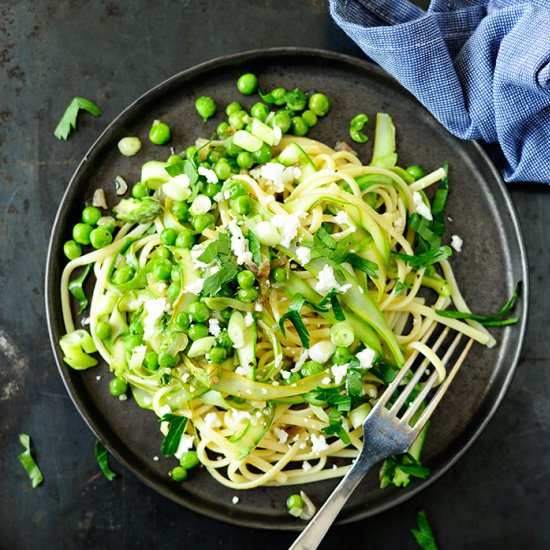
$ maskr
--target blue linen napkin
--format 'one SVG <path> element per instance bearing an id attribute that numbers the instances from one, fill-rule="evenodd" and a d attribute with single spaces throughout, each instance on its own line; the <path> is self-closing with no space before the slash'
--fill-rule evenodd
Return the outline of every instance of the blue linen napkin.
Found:
<path id="1" fill-rule="evenodd" d="M 503 153 L 501 167 L 505 181 L 533 181 L 550 183 L 550 0 L 527 1 L 517 0 L 432 0 L 427 13 L 407 0 L 330 0 L 331 15 L 339 26 L 354 40 L 369 57 L 381 66 L 417 97 L 450 132 L 462 139 L 480 139 L 490 143 L 498 143 Z"/>

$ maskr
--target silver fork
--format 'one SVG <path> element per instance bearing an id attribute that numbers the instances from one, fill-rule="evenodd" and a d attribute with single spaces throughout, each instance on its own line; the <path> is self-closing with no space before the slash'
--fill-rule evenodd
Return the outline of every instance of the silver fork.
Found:
<path id="1" fill-rule="evenodd" d="M 411 421 L 438 379 L 438 373 L 434 370 L 429 376 L 420 392 L 401 415 L 399 414 L 409 396 L 422 377 L 430 361 L 424 358 L 418 365 L 419 351 L 413 352 L 401 370 L 379 399 L 363 423 L 363 448 L 353 465 L 300 535 L 289 550 L 312 550 L 316 549 L 349 497 L 371 467 L 391 455 L 406 453 L 443 397 L 463 362 L 474 340 L 469 339 L 461 351 L 456 351 L 463 335 L 459 333 L 452 340 L 441 359 L 446 368 L 452 357 L 456 357 L 454 364 L 448 368 L 446 377 L 412 426 Z M 416 363 L 418 366 L 407 385 L 401 390 L 399 396 L 390 408 L 386 406 L 406 376 Z M 446 327 L 431 347 L 436 353 L 449 334 L 449 328 Z M 436 325 L 424 337 L 424 343 L 429 339 Z"/>

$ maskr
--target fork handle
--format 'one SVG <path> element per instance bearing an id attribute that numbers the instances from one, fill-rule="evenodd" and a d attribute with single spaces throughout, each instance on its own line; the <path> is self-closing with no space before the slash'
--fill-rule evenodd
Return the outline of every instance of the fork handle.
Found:
<path id="1" fill-rule="evenodd" d="M 325 535 L 336 518 L 344 505 L 369 469 L 383 458 L 377 456 L 360 459 L 358 458 L 353 466 L 342 479 L 316 514 L 310 521 L 306 527 L 288 550 L 315 550 L 321 542 Z"/>

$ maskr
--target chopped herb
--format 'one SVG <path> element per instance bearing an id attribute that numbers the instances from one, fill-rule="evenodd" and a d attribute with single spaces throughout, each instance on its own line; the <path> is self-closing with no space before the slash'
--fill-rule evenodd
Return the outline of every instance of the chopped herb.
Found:
<path id="1" fill-rule="evenodd" d="M 68 288 L 70 292 L 79 303 L 79 309 L 78 313 L 81 314 L 85 309 L 88 305 L 88 300 L 85 294 L 83 289 L 83 285 L 87 276 L 93 264 L 89 263 L 85 268 L 80 276 L 70 281 Z"/>
<path id="2" fill-rule="evenodd" d="M 330 300 L 334 316 L 337 321 L 341 321 L 345 320 L 345 316 L 344 311 L 337 297 L 336 293 L 335 293 L 331 291 L 331 293 Z"/>
<path id="3" fill-rule="evenodd" d="M 397 294 L 401 294 L 402 292 L 408 288 L 408 286 L 404 283 L 402 281 L 398 280 L 395 285 L 395 291 Z"/>
<path id="4" fill-rule="evenodd" d="M 374 262 L 370 260 L 363 258 L 356 253 L 350 252 L 345 257 L 345 261 L 351 264 L 355 268 L 365 273 L 372 278 L 378 278 L 376 271 L 378 269 L 378 265 Z"/>
<path id="5" fill-rule="evenodd" d="M 252 230 L 249 230 L 247 234 L 247 238 L 249 245 L 249 249 L 252 255 L 252 258 L 255 264 L 259 267 L 262 262 L 261 245 L 259 238 Z"/>
<path id="6" fill-rule="evenodd" d="M 109 459 L 109 454 L 107 450 L 104 446 L 100 441 L 96 441 L 94 451 L 96 459 L 101 471 L 108 480 L 111 481 L 118 475 L 111 470 L 108 459 Z"/>
<path id="7" fill-rule="evenodd" d="M 333 409 L 329 413 L 329 425 L 322 429 L 323 432 L 328 435 L 337 435 L 347 446 L 351 442 L 348 434 L 344 428 L 343 423 L 340 412 Z"/>
<path id="8" fill-rule="evenodd" d="M 410 265 L 414 267 L 427 267 L 446 259 L 452 255 L 452 249 L 448 246 L 442 246 L 438 248 L 430 250 L 418 255 L 408 255 L 400 253 L 393 253 L 393 256 L 405 260 Z"/>
<path id="9" fill-rule="evenodd" d="M 385 383 L 383 384 L 389 385 L 394 379 L 398 371 L 388 364 L 389 363 L 381 362 L 376 366 L 371 369 L 371 373 L 381 379 Z"/>
<path id="10" fill-rule="evenodd" d="M 218 258 L 222 261 L 226 260 L 220 257 L 223 256 L 230 256 L 231 252 L 231 238 L 225 233 L 220 232 L 217 239 L 209 244 L 204 251 L 198 258 L 199 261 L 209 264 L 217 258 Z"/>
<path id="11" fill-rule="evenodd" d="M 380 470 L 380 487 L 384 488 L 391 484 L 397 487 L 404 487 L 408 486 L 411 480 L 411 476 L 422 479 L 427 479 L 430 474 L 430 469 L 424 466 L 415 458 L 409 453 L 390 457 L 384 461 Z"/>
<path id="12" fill-rule="evenodd" d="M 26 449 L 17 457 L 31 480 L 32 488 L 34 488 L 41 484 L 43 480 L 43 476 L 31 453 L 30 446 L 30 436 L 27 434 L 20 434 L 19 438 L 21 445 Z"/>
<path id="13" fill-rule="evenodd" d="M 514 307 L 521 282 L 517 284 L 511 297 L 505 305 L 495 314 L 483 316 L 465 312 L 441 310 L 436 310 L 437 314 L 446 318 L 474 320 L 485 326 L 504 326 L 514 324 L 518 322 L 519 318 L 500 319 Z"/>
<path id="14" fill-rule="evenodd" d="M 221 264 L 220 270 L 207 278 L 204 283 L 201 291 L 201 295 L 206 296 L 214 296 L 218 294 L 224 285 L 232 281 L 238 275 L 238 269 L 234 262 L 230 261 L 226 261 Z"/>
<path id="15" fill-rule="evenodd" d="M 421 510 L 417 516 L 417 529 L 412 529 L 411 532 L 419 546 L 424 550 L 437 550 L 437 544 L 430 525 L 427 518 L 425 511 Z"/>
<path id="16" fill-rule="evenodd" d="M 183 174 L 187 175 L 189 179 L 190 186 L 194 186 L 197 181 L 199 177 L 198 170 L 196 163 L 192 160 L 188 159 L 185 159 L 179 162 L 169 165 L 165 167 L 165 171 L 172 177 Z"/>
<path id="17" fill-rule="evenodd" d="M 82 109 L 94 116 L 100 116 L 102 113 L 98 106 L 91 101 L 79 96 L 73 98 L 64 113 L 54 131 L 54 136 L 60 140 L 67 140 L 73 129 L 76 129 L 78 112 Z"/>
<path id="18" fill-rule="evenodd" d="M 288 310 L 280 319 L 278 324 L 282 334 L 286 337 L 286 332 L 284 326 L 284 322 L 288 319 L 292 323 L 295 328 L 297 332 L 301 342 L 304 348 L 309 349 L 310 345 L 310 340 L 309 333 L 302 320 L 299 311 Z"/>
<path id="19" fill-rule="evenodd" d="M 161 450 L 164 456 L 171 456 L 176 453 L 180 443 L 181 437 L 185 429 L 187 422 L 187 417 L 170 414 L 166 414 L 162 416 L 161 421 L 165 421 L 169 423 L 169 430 L 162 443 Z"/>
<path id="20" fill-rule="evenodd" d="M 363 394 L 363 389 L 362 374 L 358 369 L 349 367 L 347 370 L 346 375 L 346 388 L 347 392 L 350 396 L 357 397 L 361 397 Z"/>

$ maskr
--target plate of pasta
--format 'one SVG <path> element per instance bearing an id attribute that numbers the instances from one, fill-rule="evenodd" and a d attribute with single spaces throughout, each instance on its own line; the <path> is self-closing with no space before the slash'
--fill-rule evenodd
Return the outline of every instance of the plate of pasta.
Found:
<path id="1" fill-rule="evenodd" d="M 362 447 L 362 421 L 411 353 L 421 353 L 441 382 L 446 368 L 427 342 L 430 333 L 447 326 L 476 342 L 446 400 L 408 453 L 388 459 L 368 478 L 342 511 L 342 522 L 373 515 L 410 497 L 448 469 L 471 444 L 497 408 L 511 379 L 523 338 L 526 310 L 526 261 L 516 217 L 497 172 L 478 145 L 452 138 L 414 99 L 379 69 L 354 58 L 316 50 L 282 48 L 244 53 L 214 60 L 178 74 L 146 93 L 114 120 L 91 148 L 71 179 L 56 217 L 49 250 L 46 280 L 49 333 L 60 373 L 75 404 L 94 433 L 120 462 L 160 493 L 194 510 L 233 523 L 272 528 L 299 528 L 346 472 Z"/>

